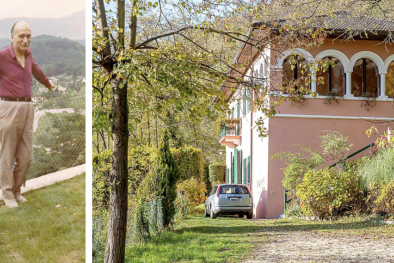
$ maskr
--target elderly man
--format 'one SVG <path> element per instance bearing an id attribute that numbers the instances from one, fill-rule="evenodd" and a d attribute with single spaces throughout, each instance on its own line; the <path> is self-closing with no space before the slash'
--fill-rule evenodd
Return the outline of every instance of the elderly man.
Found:
<path id="1" fill-rule="evenodd" d="M 28 201 L 21 195 L 21 187 L 25 180 L 29 169 L 33 154 L 33 126 L 34 114 L 33 105 L 31 101 L 32 91 L 32 76 L 49 89 L 55 88 L 33 59 L 31 51 L 29 48 L 31 36 L 31 30 L 29 25 L 23 21 L 19 21 L 12 26 L 11 34 L 12 44 L 8 47 L 0 50 L 0 141 L 1 145 L 0 150 L 0 183 L 4 202 L 6 206 L 12 208 L 18 206 L 17 202 L 24 202 Z"/>

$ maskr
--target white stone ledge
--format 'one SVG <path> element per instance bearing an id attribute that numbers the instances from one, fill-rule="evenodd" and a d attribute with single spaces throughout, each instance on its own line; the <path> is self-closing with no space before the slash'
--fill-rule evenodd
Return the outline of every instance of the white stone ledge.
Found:
<path id="1" fill-rule="evenodd" d="M 26 181 L 26 186 L 21 188 L 21 192 L 24 193 L 33 190 L 39 189 L 65 180 L 70 179 L 85 172 L 86 170 L 85 164 L 84 164 L 77 166 L 59 171 L 45 175 L 32 179 Z M 3 200 L 2 194 L 0 190 L 0 200 Z"/>
<path id="2" fill-rule="evenodd" d="M 394 118 L 385 117 L 357 116 L 347 116 L 327 115 L 310 115 L 290 114 L 276 114 L 272 117 L 275 118 L 300 118 L 319 119 L 335 119 L 354 120 L 367 120 L 386 121 L 394 121 Z"/>

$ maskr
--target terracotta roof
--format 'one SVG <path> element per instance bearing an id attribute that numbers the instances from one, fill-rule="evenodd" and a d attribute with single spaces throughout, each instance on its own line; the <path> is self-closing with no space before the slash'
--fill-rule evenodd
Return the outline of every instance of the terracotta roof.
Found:
<path id="1" fill-rule="evenodd" d="M 352 30 L 353 31 L 381 31 L 385 32 L 394 31 L 394 21 L 386 20 L 372 17 L 364 16 L 356 16 L 349 13 L 345 11 L 341 11 L 337 12 L 334 12 L 333 15 L 324 15 L 318 16 L 309 24 L 313 27 L 320 27 L 324 28 L 329 31 L 331 30 L 340 31 Z M 270 22 L 257 22 L 253 24 L 253 27 L 257 28 L 263 25 L 269 26 L 273 24 Z M 290 21 L 285 19 L 277 20 L 275 24 L 280 25 L 285 24 Z"/>

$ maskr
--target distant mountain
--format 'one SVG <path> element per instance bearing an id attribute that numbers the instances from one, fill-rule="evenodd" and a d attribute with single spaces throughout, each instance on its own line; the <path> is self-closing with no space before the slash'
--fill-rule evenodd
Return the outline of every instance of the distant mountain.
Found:
<path id="1" fill-rule="evenodd" d="M 68 39 L 45 35 L 32 38 L 30 47 L 32 51 L 34 59 L 37 63 L 48 76 L 54 76 L 62 74 L 72 75 L 74 70 L 77 75 L 85 75 L 85 47 L 75 41 Z"/>
<path id="2" fill-rule="evenodd" d="M 4 38 L 0 38 L 0 49 L 1 49 L 11 44 L 11 40 L 9 39 Z"/>
<path id="3" fill-rule="evenodd" d="M 18 21 L 23 20 L 30 24 L 33 36 L 46 35 L 50 35 L 58 37 L 80 40 L 85 39 L 85 11 L 80 11 L 69 16 L 61 18 L 24 18 L 22 17 L 18 18 L 14 18 L 0 19 L 0 38 L 10 38 L 11 30 L 14 23 Z"/>

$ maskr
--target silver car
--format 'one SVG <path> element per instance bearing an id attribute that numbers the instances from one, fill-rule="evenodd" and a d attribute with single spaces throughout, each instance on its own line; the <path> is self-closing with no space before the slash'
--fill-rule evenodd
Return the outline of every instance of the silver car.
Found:
<path id="1" fill-rule="evenodd" d="M 215 185 L 209 194 L 205 202 L 205 216 L 214 219 L 219 215 L 223 215 L 226 214 L 230 215 L 239 214 L 240 218 L 241 217 L 246 214 L 248 219 L 252 219 L 253 215 L 253 211 L 252 198 L 249 190 L 246 185 L 230 184 L 218 184 L 220 185 Z"/>

